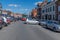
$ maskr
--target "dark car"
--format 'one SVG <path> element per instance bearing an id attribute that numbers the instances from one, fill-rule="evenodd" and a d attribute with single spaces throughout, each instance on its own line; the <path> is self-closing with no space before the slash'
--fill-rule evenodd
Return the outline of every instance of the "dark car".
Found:
<path id="1" fill-rule="evenodd" d="M 2 29 L 3 25 L 4 22 L 2 17 L 0 17 L 0 29 Z"/>

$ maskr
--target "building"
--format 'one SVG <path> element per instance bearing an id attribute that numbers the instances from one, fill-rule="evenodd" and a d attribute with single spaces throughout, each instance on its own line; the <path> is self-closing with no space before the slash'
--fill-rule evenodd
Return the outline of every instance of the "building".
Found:
<path id="1" fill-rule="evenodd" d="M 37 4 L 37 18 L 40 20 L 42 18 L 42 14 L 41 9 L 42 11 L 42 6 L 46 5 L 48 2 L 48 0 L 44 0 L 43 2 Z"/>
<path id="2" fill-rule="evenodd" d="M 22 17 L 22 14 L 18 13 L 14 13 L 14 17 L 17 18 L 18 17 Z"/>
<path id="3" fill-rule="evenodd" d="M 38 3 L 37 6 L 37 17 L 40 21 L 41 17 L 41 4 L 43 3 Z"/>
<path id="4" fill-rule="evenodd" d="M 5 10 L 2 10 L 2 14 L 8 15 L 7 14 L 9 13 Z"/>
<path id="5" fill-rule="evenodd" d="M 37 9 L 36 8 L 32 10 L 31 15 L 32 18 L 36 18 L 37 16 Z"/>
<path id="6" fill-rule="evenodd" d="M 4 15 L 11 16 L 12 12 L 11 11 L 3 10 L 2 11 L 2 15 Z"/>
<path id="7" fill-rule="evenodd" d="M 51 1 L 46 3 L 45 5 L 41 6 L 42 19 L 47 20 L 53 20 L 57 21 L 60 20 L 59 16 L 60 18 L 60 0 L 53 0 Z"/>

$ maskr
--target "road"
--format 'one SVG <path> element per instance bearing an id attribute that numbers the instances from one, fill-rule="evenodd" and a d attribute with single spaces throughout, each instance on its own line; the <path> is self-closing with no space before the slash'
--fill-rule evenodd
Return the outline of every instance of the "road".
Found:
<path id="1" fill-rule="evenodd" d="M 37 25 L 25 24 L 21 21 L 16 21 L 18 22 L 12 23 L 7 27 L 5 27 L 1 30 L 0 31 L 0 40 L 60 40 L 60 33 L 57 33 L 49 30 L 41 27 L 42 26 Z"/>

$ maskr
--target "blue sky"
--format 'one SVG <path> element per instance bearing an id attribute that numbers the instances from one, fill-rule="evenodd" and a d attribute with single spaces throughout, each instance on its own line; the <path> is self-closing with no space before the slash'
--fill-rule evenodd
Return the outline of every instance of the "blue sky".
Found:
<path id="1" fill-rule="evenodd" d="M 0 0 L 0 3 L 2 3 L 3 10 L 9 10 L 13 12 L 20 13 L 29 13 L 32 9 L 36 7 L 36 3 L 38 2 L 42 2 L 44 0 Z"/>

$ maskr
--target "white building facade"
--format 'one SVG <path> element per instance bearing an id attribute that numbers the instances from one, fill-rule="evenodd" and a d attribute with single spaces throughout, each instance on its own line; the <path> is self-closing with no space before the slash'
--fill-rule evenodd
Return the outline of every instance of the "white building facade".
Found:
<path id="1" fill-rule="evenodd" d="M 57 5 L 59 2 L 58 1 L 52 1 L 47 3 L 46 5 L 41 6 L 42 19 L 44 19 L 44 20 L 58 20 L 57 15 L 58 15 L 58 10 L 60 10 L 60 6 L 59 6 L 60 4 L 59 5 Z M 58 7 L 59 7 L 59 8 Z M 58 9 L 57 9 L 58 8 Z M 60 17 L 60 16 L 59 17 Z"/>

